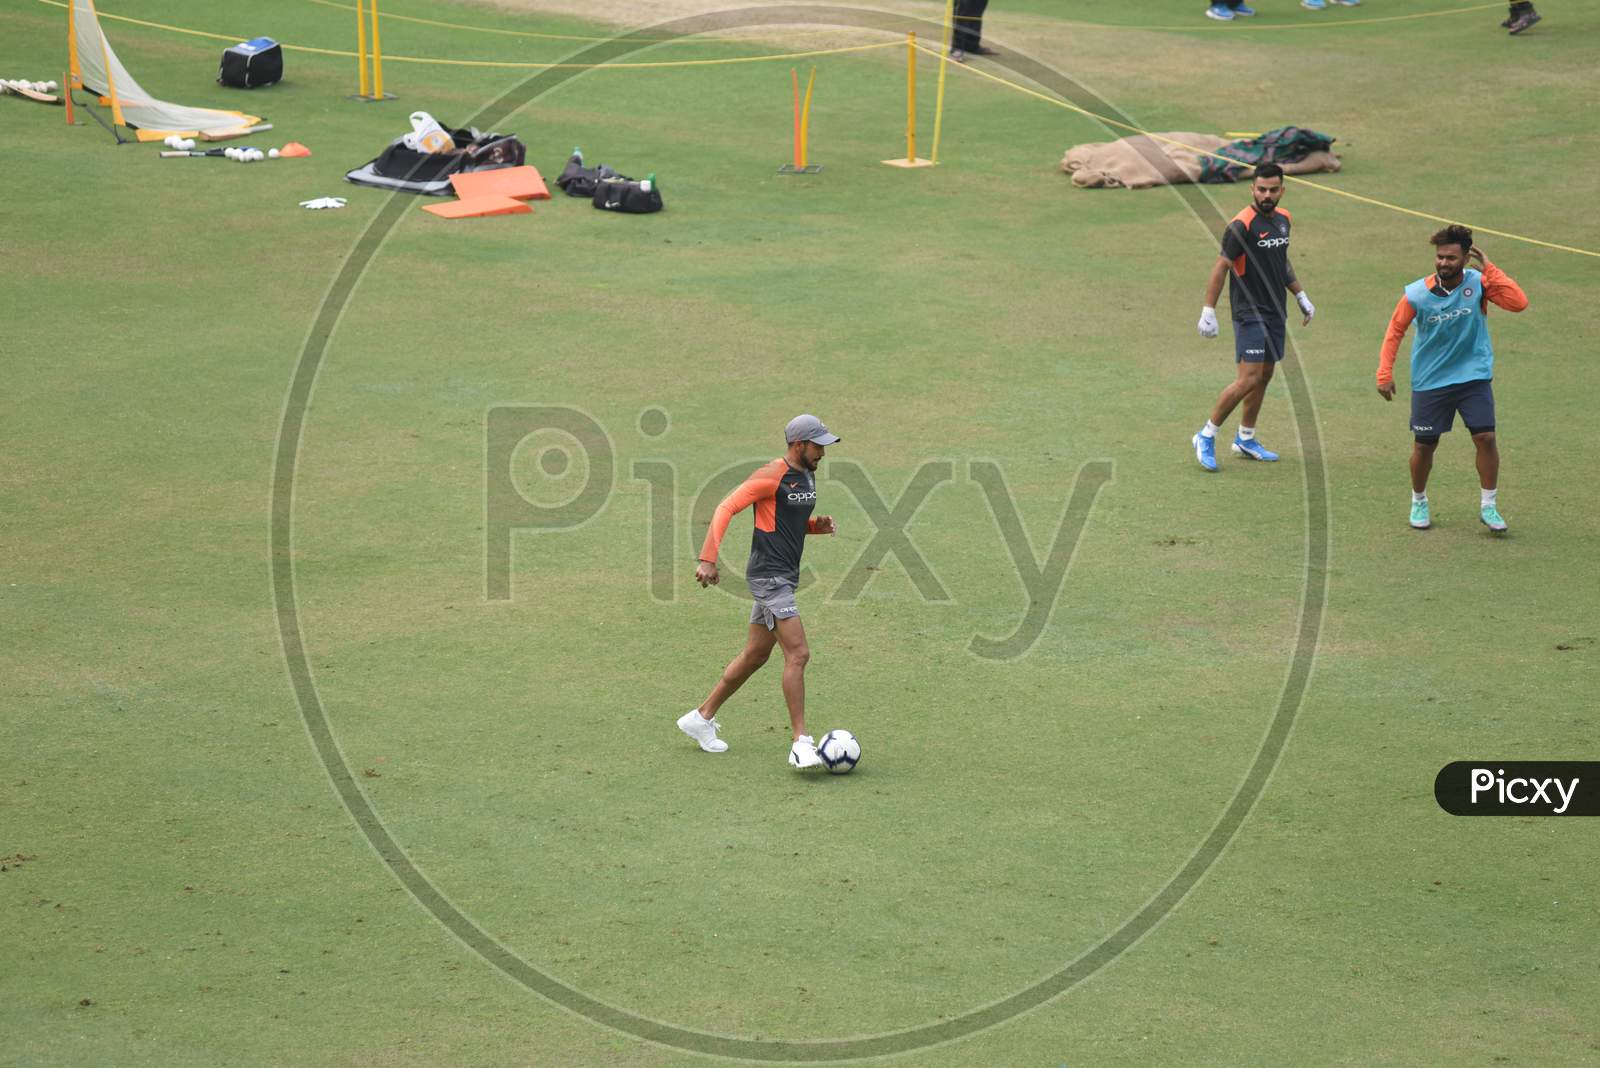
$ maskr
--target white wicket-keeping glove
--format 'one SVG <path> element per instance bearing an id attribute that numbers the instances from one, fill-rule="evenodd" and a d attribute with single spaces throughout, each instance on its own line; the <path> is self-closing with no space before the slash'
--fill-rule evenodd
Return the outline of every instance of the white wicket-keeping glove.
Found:
<path id="1" fill-rule="evenodd" d="M 1210 306 L 1204 306 L 1198 324 L 1198 331 L 1203 338 L 1217 338 L 1219 331 L 1215 308 Z"/>
<path id="2" fill-rule="evenodd" d="M 1296 294 L 1296 298 L 1305 320 L 1308 324 L 1312 320 L 1315 314 L 1315 308 L 1308 296 L 1303 290 Z"/>

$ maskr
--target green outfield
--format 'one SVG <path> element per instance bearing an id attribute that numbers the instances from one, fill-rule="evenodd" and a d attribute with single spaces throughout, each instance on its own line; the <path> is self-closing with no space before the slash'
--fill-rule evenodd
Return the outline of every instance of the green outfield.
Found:
<path id="1" fill-rule="evenodd" d="M 498 3 L 385 2 L 386 104 L 352 102 L 352 49 L 353 9 L 314 0 L 104 2 L 105 34 L 146 89 L 183 104 L 250 108 L 275 126 L 245 144 L 310 146 L 304 160 L 170 159 L 30 100 L 0 97 L 9 179 L 0 228 L 6 405 L 0 451 L 0 1065 L 680 1065 L 877 1055 L 914 1065 L 1591 1063 L 1599 1058 L 1594 819 L 1456 819 L 1435 806 L 1434 773 L 1451 760 L 1600 759 L 1593 704 L 1600 685 L 1593 295 L 1600 271 L 1592 76 L 1600 61 L 1600 10 L 1552 0 L 1537 30 L 1508 39 L 1502 5 L 1386 0 L 1313 14 L 1278 0 L 1245 26 L 1208 23 L 1199 0 L 996 0 L 986 27 L 1003 60 L 948 73 L 938 168 L 903 171 L 905 50 L 830 51 L 897 38 L 859 25 L 782 25 L 604 55 L 616 63 L 811 56 L 542 74 L 525 64 L 592 61 L 618 25 Z M 1259 435 L 1283 460 L 1200 471 L 1188 442 L 1233 371 L 1231 336 L 1202 341 L 1194 329 L 1220 223 L 1249 202 L 1243 185 L 1135 192 L 1074 190 L 1057 163 L 1069 145 L 1121 135 L 1039 93 L 1155 131 L 1254 131 L 1291 123 L 1335 134 L 1345 170 L 1288 186 L 1296 269 L 1318 309 L 1265 402 Z M 704 695 L 744 639 L 747 513 L 729 528 L 721 590 L 693 584 L 694 559 L 718 495 L 781 449 L 784 422 L 811 410 L 843 437 L 819 470 L 819 507 L 842 531 L 807 548 L 808 721 L 857 733 L 865 756 L 847 778 L 791 772 L 777 658 L 721 711 L 726 755 L 703 755 L 672 723 Z M 1530 295 L 1524 315 L 1493 314 L 1505 537 L 1484 532 L 1467 434 L 1445 437 L 1431 484 L 1434 530 L 1408 530 L 1407 409 L 1374 392 L 1378 345 L 1401 287 L 1431 270 L 1434 222 L 1416 212 L 1505 232 L 1477 241 Z M 421 111 L 518 134 L 551 184 L 573 147 L 636 177 L 656 173 L 667 210 L 625 218 L 558 195 L 527 216 L 448 222 L 344 180 Z M 61 79 L 66 11 L 41 0 L 0 0 L 0 77 Z M 248 95 L 213 83 L 220 41 L 173 28 L 286 42 L 286 82 Z M 788 177 L 790 69 L 816 66 L 808 177 Z M 919 152 L 931 148 L 935 70 L 922 58 Z M 614 10 L 630 29 L 695 10 L 686 3 Z M 943 5 L 904 4 L 895 12 L 937 22 Z M 575 499 L 559 528 L 526 528 Z M 501 484 L 526 510 L 496 515 Z"/>

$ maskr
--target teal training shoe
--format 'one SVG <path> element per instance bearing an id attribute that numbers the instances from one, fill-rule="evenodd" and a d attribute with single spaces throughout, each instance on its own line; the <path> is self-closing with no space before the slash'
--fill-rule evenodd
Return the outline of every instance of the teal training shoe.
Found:
<path id="1" fill-rule="evenodd" d="M 1507 530 L 1507 523 L 1499 513 L 1494 504 L 1482 505 L 1480 516 L 1481 522 L 1493 532 L 1503 532 Z"/>
<path id="2" fill-rule="evenodd" d="M 1236 436 L 1232 444 L 1232 452 L 1250 459 L 1265 462 L 1276 462 L 1279 458 L 1278 454 L 1264 448 L 1256 438 L 1245 440 Z"/>
<path id="3" fill-rule="evenodd" d="M 1425 499 L 1412 502 L 1409 522 L 1413 529 L 1423 530 L 1428 529 L 1431 525 L 1429 502 Z"/>
<path id="4" fill-rule="evenodd" d="M 1200 433 L 1196 433 L 1191 440 L 1196 452 L 1196 457 L 1202 468 L 1209 472 L 1215 472 L 1218 468 L 1215 456 L 1215 439 L 1204 435 Z"/>

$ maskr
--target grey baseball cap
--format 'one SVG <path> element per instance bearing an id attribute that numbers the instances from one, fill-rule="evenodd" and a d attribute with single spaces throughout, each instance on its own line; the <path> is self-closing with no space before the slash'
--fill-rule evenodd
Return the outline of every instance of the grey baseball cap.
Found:
<path id="1" fill-rule="evenodd" d="M 807 441 L 822 445 L 832 445 L 842 440 L 837 436 L 831 433 L 823 422 L 814 415 L 803 414 L 794 418 L 787 424 L 785 433 L 787 442 L 791 444 L 800 441 Z"/>

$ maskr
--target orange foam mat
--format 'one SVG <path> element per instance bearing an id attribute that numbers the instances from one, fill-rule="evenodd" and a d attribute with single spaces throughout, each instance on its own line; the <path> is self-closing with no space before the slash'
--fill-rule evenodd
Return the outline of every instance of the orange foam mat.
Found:
<path id="1" fill-rule="evenodd" d="M 465 198 L 449 202 L 423 205 L 422 210 L 444 218 L 462 218 L 531 213 L 533 208 L 523 201 L 504 196 L 490 195 Z"/>
<path id="2" fill-rule="evenodd" d="M 534 166 L 520 166 L 454 174 L 449 178 L 458 196 L 464 198 L 491 195 L 495 195 L 521 199 L 550 199 L 551 195 L 539 171 Z"/>

